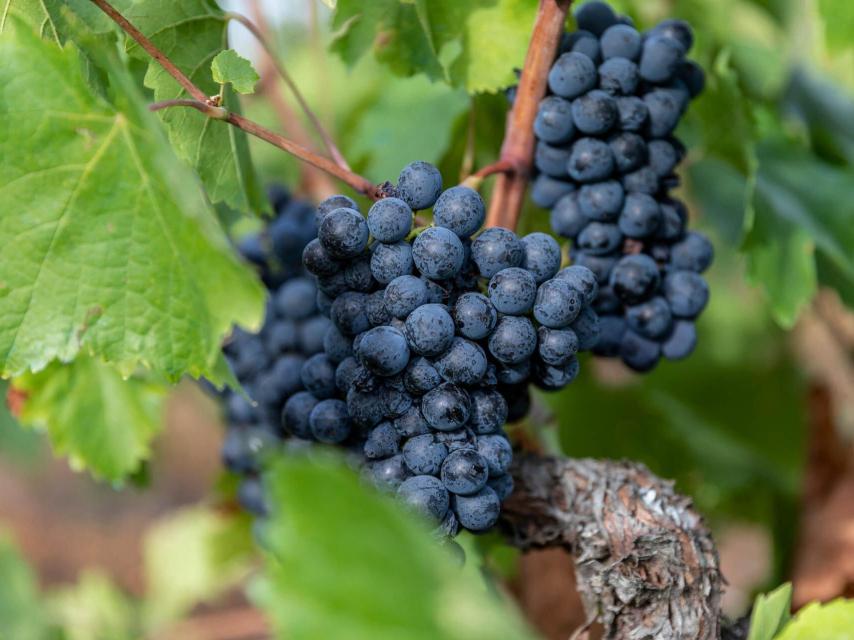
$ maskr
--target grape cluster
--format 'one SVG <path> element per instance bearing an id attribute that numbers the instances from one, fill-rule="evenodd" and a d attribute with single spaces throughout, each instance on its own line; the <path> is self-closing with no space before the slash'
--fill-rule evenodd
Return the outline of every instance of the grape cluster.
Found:
<path id="1" fill-rule="evenodd" d="M 693 43 L 693 33 L 686 22 L 668 19 L 645 33 L 638 32 L 627 17 L 619 17 L 603 2 L 587 2 L 576 12 L 578 31 L 565 34 L 558 57 L 548 74 L 549 95 L 541 101 L 534 127 L 536 138 L 535 166 L 539 173 L 532 188 L 532 199 L 539 205 L 550 209 L 553 232 L 572 241 L 570 256 L 574 264 L 590 268 L 600 285 L 593 307 L 600 314 L 601 336 L 594 350 L 600 356 L 619 357 L 632 369 L 648 372 L 663 357 L 676 361 L 689 355 L 697 343 L 694 321 L 708 303 L 709 289 L 701 274 L 714 258 L 711 244 L 704 236 L 687 230 L 687 208 L 669 192 L 680 183 L 674 172 L 686 151 L 673 132 L 692 99 L 704 88 L 704 73 L 697 64 L 685 58 Z"/>
<path id="2" fill-rule="evenodd" d="M 324 348 L 324 338 L 332 322 L 317 311 L 315 279 L 304 272 L 300 260 L 302 248 L 317 235 L 314 208 L 310 203 L 293 198 L 284 189 L 274 188 L 271 192 L 272 203 L 277 215 L 264 231 L 247 236 L 238 245 L 239 253 L 257 268 L 269 292 L 264 326 L 257 335 L 237 329 L 224 350 L 232 370 L 248 396 L 233 391 L 223 394 L 229 428 L 221 451 L 225 466 L 242 477 L 237 496 L 244 509 L 262 517 L 268 512 L 259 476 L 264 458 L 280 448 L 284 433 L 281 428 L 281 413 L 287 399 L 304 388 L 300 374 L 305 362 Z"/>
<path id="3" fill-rule="evenodd" d="M 303 250 L 303 266 L 317 278 L 317 306 L 332 320 L 324 339 L 324 350 L 303 362 L 300 378 L 305 389 L 291 396 L 283 407 L 283 428 L 295 437 L 351 447 L 361 445 L 365 475 L 383 489 L 395 492 L 404 503 L 436 522 L 438 531 L 451 537 L 461 528 L 483 532 L 497 521 L 501 501 L 512 491 L 513 483 L 507 472 L 513 452 L 502 427 L 527 413 L 529 381 L 551 391 L 569 384 L 578 373 L 577 351 L 593 348 L 598 336 L 598 318 L 590 306 L 598 290 L 594 273 L 578 265 L 561 270 L 560 245 L 548 234 L 534 233 L 522 238 L 504 228 L 483 229 L 485 206 L 478 192 L 460 185 L 442 191 L 442 177 L 434 166 L 416 161 L 402 170 L 394 196 L 376 201 L 364 218 L 354 200 L 336 195 L 317 207 L 318 235 Z M 433 225 L 414 229 L 415 211 L 432 208 Z"/>

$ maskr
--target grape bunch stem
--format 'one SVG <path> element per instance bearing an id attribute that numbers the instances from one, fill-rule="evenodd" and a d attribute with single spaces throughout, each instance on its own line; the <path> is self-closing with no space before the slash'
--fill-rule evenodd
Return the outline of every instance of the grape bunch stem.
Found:
<path id="1" fill-rule="evenodd" d="M 546 93 L 548 72 L 554 60 L 564 29 L 565 22 L 572 0 L 540 0 L 532 35 L 519 82 L 514 106 L 508 115 L 506 129 L 499 162 L 508 164 L 514 169 L 500 173 L 492 194 L 486 224 L 490 227 L 502 227 L 515 230 L 521 213 L 524 197 L 531 171 L 535 146 L 533 127 L 539 103 Z"/>

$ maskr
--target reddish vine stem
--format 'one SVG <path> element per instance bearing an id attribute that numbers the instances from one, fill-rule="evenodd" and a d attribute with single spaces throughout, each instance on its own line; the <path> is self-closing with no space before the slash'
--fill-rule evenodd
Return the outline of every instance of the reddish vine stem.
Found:
<path id="1" fill-rule="evenodd" d="M 106 0 L 89 0 L 106 14 L 160 64 L 196 100 L 182 99 L 153 104 L 150 108 L 157 110 L 173 107 L 181 107 L 194 108 L 209 117 L 222 120 L 285 151 L 301 160 L 326 172 L 347 184 L 357 191 L 375 200 L 384 196 L 382 189 L 365 178 L 339 166 L 334 161 L 321 156 L 286 138 L 269 130 L 257 123 L 237 114 L 229 113 L 220 107 L 209 104 L 208 97 L 143 34 L 137 29 Z"/>
<path id="2" fill-rule="evenodd" d="M 514 165 L 510 160 L 502 159 L 483 167 L 471 176 L 475 178 L 484 178 L 496 174 L 508 174 L 514 171 Z"/>
<path id="3" fill-rule="evenodd" d="M 269 60 L 291 92 L 302 110 L 311 123 L 332 158 L 339 166 L 347 171 L 351 170 L 349 165 L 317 116 L 308 104 L 298 87 L 279 59 L 261 28 L 255 24 L 249 19 L 241 14 L 229 12 L 225 15 L 230 19 L 238 22 L 251 32 L 264 50 Z"/>
<path id="4" fill-rule="evenodd" d="M 180 69 L 143 34 L 109 3 L 105 0 L 90 0 L 114 21 L 123 30 L 129 35 L 151 56 L 192 96 L 200 102 L 205 102 L 207 97 Z"/>
<path id="5" fill-rule="evenodd" d="M 513 168 L 512 172 L 500 174 L 492 194 L 486 225 L 516 229 L 531 170 L 535 143 L 533 131 L 533 125 L 539 103 L 546 92 L 548 70 L 553 62 L 563 32 L 565 19 L 572 0 L 540 0 L 535 23 L 524 65 L 519 81 L 514 105 L 508 116 L 500 160 L 508 162 Z"/>

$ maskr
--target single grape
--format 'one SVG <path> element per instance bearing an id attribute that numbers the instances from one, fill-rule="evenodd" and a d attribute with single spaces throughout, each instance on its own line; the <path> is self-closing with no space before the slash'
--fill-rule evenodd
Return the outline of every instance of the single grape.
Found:
<path id="1" fill-rule="evenodd" d="M 481 347 L 474 342 L 464 338 L 456 337 L 448 350 L 439 357 L 434 363 L 435 368 L 446 381 L 461 385 L 473 385 L 480 381 L 486 373 L 487 365 L 486 355 Z"/>
<path id="2" fill-rule="evenodd" d="M 581 5 L 575 12 L 575 17 L 578 28 L 589 32 L 598 37 L 602 36 L 607 29 L 618 23 L 618 18 L 611 8 L 607 3 L 596 0 Z"/>
<path id="3" fill-rule="evenodd" d="M 695 98 L 701 94 L 705 86 L 705 73 L 701 67 L 694 61 L 686 60 L 681 63 L 677 69 L 676 78 L 683 83 L 689 92 L 690 98 Z"/>
<path id="4" fill-rule="evenodd" d="M 618 112 L 618 119 L 619 127 L 625 132 L 638 132 L 643 130 L 649 115 L 649 109 L 645 102 L 640 98 L 636 96 L 617 96 L 616 101 Z"/>
<path id="5" fill-rule="evenodd" d="M 431 227 L 420 233 L 414 241 L 412 250 L 414 263 L 419 271 L 424 277 L 436 280 L 444 280 L 457 274 L 462 266 L 464 259 L 465 253 L 462 243 L 457 235 L 450 230 L 442 227 Z"/>
<path id="6" fill-rule="evenodd" d="M 448 491 L 457 494 L 472 494 L 477 492 L 485 486 L 488 475 L 488 463 L 475 449 L 463 448 L 449 453 L 442 464 L 440 474 L 442 483 Z"/>
<path id="7" fill-rule="evenodd" d="M 346 358 L 337 366 L 335 376 L 336 386 L 341 393 L 346 393 L 352 387 L 361 366 L 355 358 L 351 356 Z"/>
<path id="8" fill-rule="evenodd" d="M 353 387 L 347 391 L 346 398 L 346 409 L 355 424 L 365 427 L 372 427 L 381 422 L 384 417 L 384 407 L 377 401 L 376 394 L 366 391 L 359 391 L 357 388 Z"/>
<path id="9" fill-rule="evenodd" d="M 598 341 L 600 332 L 600 320 L 596 311 L 590 307 L 583 307 L 575 321 L 570 325 L 570 329 L 575 333 L 579 341 L 579 350 L 585 351 L 593 349 L 596 345 Z"/>
<path id="10" fill-rule="evenodd" d="M 648 149 L 646 144 L 640 135 L 630 132 L 622 132 L 610 138 L 609 145 L 614 155 L 616 168 L 619 173 L 628 173 L 636 170 L 646 163 L 648 156 Z"/>
<path id="11" fill-rule="evenodd" d="M 454 384 L 446 382 L 425 394 L 422 399 L 421 410 L 424 417 L 433 428 L 442 431 L 456 430 L 467 422 L 470 414 L 470 398 L 464 390 Z"/>
<path id="12" fill-rule="evenodd" d="M 630 330 L 625 330 L 620 347 L 620 355 L 624 363 L 632 369 L 638 372 L 646 372 L 652 370 L 657 364 L 660 358 L 661 352 L 660 344 L 658 342 L 645 338 Z"/>
<path id="13" fill-rule="evenodd" d="M 507 420 L 508 412 L 507 403 L 502 394 L 495 390 L 476 390 L 471 393 L 471 416 L 468 424 L 476 433 L 481 434 L 493 433 L 500 429 Z"/>
<path id="14" fill-rule="evenodd" d="M 496 325 L 497 321 L 497 311 L 488 298 L 480 293 L 468 292 L 458 297 L 453 310 L 453 319 L 460 334 L 474 340 L 479 340 L 487 337 Z"/>
<path id="15" fill-rule="evenodd" d="M 242 479 L 238 487 L 237 496 L 238 502 L 247 512 L 260 518 L 266 517 L 269 513 L 269 507 L 267 503 L 262 484 L 259 478 L 253 477 L 247 477 Z"/>
<path id="16" fill-rule="evenodd" d="M 497 370 L 497 376 L 500 383 L 504 385 L 519 385 L 526 384 L 530 376 L 531 368 L 530 360 L 526 359 L 522 361 L 514 364 L 504 364 Z"/>
<path id="17" fill-rule="evenodd" d="M 404 370 L 409 361 L 410 352 L 406 337 L 401 331 L 389 326 L 380 326 L 371 329 L 365 333 L 355 349 L 356 356 L 366 368 L 378 375 L 386 377 L 394 375 Z"/>
<path id="18" fill-rule="evenodd" d="M 393 317 L 403 319 L 424 303 L 427 296 L 427 290 L 424 281 L 413 275 L 404 275 L 394 279 L 387 285 L 384 295 L 384 303 L 387 310 Z"/>
<path id="19" fill-rule="evenodd" d="M 674 269 L 687 270 L 702 273 L 711 265 L 714 256 L 712 245 L 706 237 L 698 233 L 688 232 L 682 240 L 673 245 L 671 252 L 671 263 Z"/>
<path id="20" fill-rule="evenodd" d="M 345 335 L 352 336 L 366 331 L 371 326 L 366 314 L 367 295 L 363 293 L 351 292 L 345 292 L 335 299 L 330 310 L 330 318 L 337 328 Z"/>
<path id="21" fill-rule="evenodd" d="M 572 101 L 572 111 L 573 123 L 580 132 L 591 135 L 601 135 L 610 130 L 616 123 L 618 119 L 618 111 L 616 103 L 613 97 L 604 91 L 592 90 Z"/>
<path id="22" fill-rule="evenodd" d="M 572 330 L 566 329 L 551 329 L 542 325 L 538 330 L 538 354 L 544 363 L 554 366 L 565 365 L 578 351 L 579 343 L 578 338 Z"/>
<path id="23" fill-rule="evenodd" d="M 306 245 L 303 251 L 302 258 L 304 266 L 310 273 L 316 276 L 329 276 L 337 272 L 341 269 L 341 264 L 330 255 L 316 237 Z"/>
<path id="24" fill-rule="evenodd" d="M 538 141 L 535 149 L 534 164 L 537 170 L 553 178 L 564 178 L 567 174 L 567 163 L 571 154 L 571 148 L 567 146 L 558 146 L 549 144 L 543 141 Z"/>
<path id="25" fill-rule="evenodd" d="M 632 95 L 636 90 L 640 81 L 638 66 L 629 59 L 622 57 L 612 57 L 599 66 L 598 72 L 599 76 L 599 87 L 605 92 L 613 96 L 626 95 Z M 615 121 L 619 120 L 619 108 L 614 101 L 613 109 Z"/>
<path id="26" fill-rule="evenodd" d="M 542 362 L 538 362 L 535 369 L 535 377 L 534 382 L 541 388 L 546 391 L 555 391 L 564 388 L 569 384 L 577 377 L 579 370 L 579 364 L 577 358 L 572 358 L 569 362 L 561 366 L 554 366 L 546 364 Z"/>
<path id="27" fill-rule="evenodd" d="M 448 454 L 448 448 L 442 443 L 436 442 L 433 435 L 428 433 L 409 438 L 403 447 L 403 456 L 408 467 L 416 474 L 438 475 L 441 466 Z"/>
<path id="28" fill-rule="evenodd" d="M 650 166 L 646 165 L 626 174 L 622 178 L 622 183 L 626 192 L 632 192 L 641 193 L 655 196 L 659 190 L 659 183 L 658 176 Z"/>
<path id="29" fill-rule="evenodd" d="M 594 62 L 586 54 L 575 52 L 569 52 L 561 55 L 555 62 L 548 74 L 548 85 L 553 93 L 564 98 L 575 98 L 594 88 L 597 80 L 597 74 Z"/>
<path id="30" fill-rule="evenodd" d="M 435 388 L 442 382 L 442 378 L 431 363 L 425 358 L 419 357 L 411 360 L 404 374 L 404 383 L 407 390 L 411 393 L 417 395 L 422 395 Z"/>
<path id="31" fill-rule="evenodd" d="M 344 208 L 353 210 L 359 212 L 360 210 L 358 204 L 350 198 L 344 195 L 334 195 L 321 202 L 317 207 L 315 213 L 317 226 L 319 226 L 328 213 L 339 208 Z"/>
<path id="32" fill-rule="evenodd" d="M 353 209 L 340 208 L 329 212 L 323 219 L 318 230 L 318 239 L 329 254 L 338 259 L 345 259 L 354 257 L 362 252 L 366 248 L 369 235 L 367 224 L 362 216 Z"/>
<path id="33" fill-rule="evenodd" d="M 646 94 L 643 98 L 648 110 L 648 119 L 647 126 L 649 135 L 654 138 L 663 138 L 671 134 L 676 127 L 682 114 L 683 106 L 677 94 L 664 89 L 656 89 Z"/>
<path id="34" fill-rule="evenodd" d="M 399 198 L 390 197 L 381 199 L 375 202 L 368 211 L 367 225 L 371 235 L 378 241 L 384 243 L 394 243 L 404 240 L 412 229 L 413 213 L 408 204 Z"/>
<path id="35" fill-rule="evenodd" d="M 403 503 L 425 518 L 437 521 L 441 521 L 448 511 L 450 502 L 449 494 L 440 480 L 430 475 L 417 475 L 405 480 L 397 489 L 397 496 Z"/>
<path id="36" fill-rule="evenodd" d="M 349 436 L 351 428 L 351 420 L 346 403 L 337 399 L 328 399 L 320 401 L 312 410 L 309 419 L 310 428 L 313 436 L 320 442 L 328 444 L 336 444 L 342 442 Z"/>
<path id="37" fill-rule="evenodd" d="M 335 366 L 325 353 L 317 353 L 305 361 L 301 370 L 301 381 L 306 390 L 320 400 L 330 398 L 335 395 L 336 391 L 335 378 Z"/>
<path id="38" fill-rule="evenodd" d="M 498 519 L 500 511 L 500 499 L 492 488 L 486 486 L 478 492 L 472 495 L 453 495 L 451 499 L 451 505 L 461 525 L 471 531 L 485 531 L 494 526 Z"/>
<path id="39" fill-rule="evenodd" d="M 521 267 L 533 275 L 537 285 L 553 277 L 560 268 L 561 258 L 561 249 L 556 240 L 550 234 L 535 232 L 520 238 L 524 251 L 524 255 Z"/>
<path id="40" fill-rule="evenodd" d="M 562 198 L 568 194 L 572 193 L 575 189 L 574 185 L 570 182 L 552 177 L 545 174 L 541 174 L 536 177 L 533 183 L 531 190 L 531 198 L 534 203 L 543 208 L 552 208 Z"/>
<path id="41" fill-rule="evenodd" d="M 371 459 L 377 459 L 389 457 L 400 453 L 400 435 L 390 422 L 383 422 L 375 427 L 369 434 L 363 449 L 366 458 Z"/>
<path id="42" fill-rule="evenodd" d="M 285 432 L 302 439 L 311 439 L 312 434 L 309 422 L 309 417 L 311 412 L 319 401 L 314 395 L 307 391 L 300 391 L 291 396 L 285 403 L 282 413 L 282 426 Z"/>
<path id="43" fill-rule="evenodd" d="M 485 207 L 482 199 L 476 191 L 466 186 L 454 186 L 443 192 L 436 202 L 433 211 L 435 226 L 449 229 L 461 238 L 467 238 L 477 231 L 483 224 L 485 217 Z"/>
<path id="44" fill-rule="evenodd" d="M 403 241 L 393 244 L 378 243 L 374 246 L 370 260 L 370 271 L 376 281 L 382 284 L 387 284 L 399 276 L 412 274 L 414 266 L 411 247 L 409 243 Z"/>
<path id="45" fill-rule="evenodd" d="M 560 53 L 576 52 L 585 55 L 591 59 L 594 63 L 598 63 L 601 59 L 601 55 L 599 39 L 593 34 L 584 30 L 580 30 L 570 33 L 565 33 L 560 49 Z"/>
<path id="46" fill-rule="evenodd" d="M 589 221 L 588 219 L 581 211 L 578 200 L 578 192 L 571 192 L 557 201 L 552 209 L 550 216 L 551 227 L 555 233 L 563 237 L 574 239 Z"/>
<path id="47" fill-rule="evenodd" d="M 487 482 L 488 487 L 494 490 L 499 500 L 503 502 L 505 499 L 511 495 L 514 489 L 514 482 L 512 477 L 509 473 L 495 477 L 490 477 Z"/>
<path id="48" fill-rule="evenodd" d="M 267 347 L 268 353 L 277 356 L 286 352 L 296 349 L 298 344 L 298 327 L 296 322 L 292 320 L 279 320 L 265 328 L 265 343 Z"/>
<path id="49" fill-rule="evenodd" d="M 623 241 L 623 237 L 618 226 L 614 224 L 595 222 L 595 221 L 588 224 L 581 232 L 578 237 L 577 242 L 578 248 L 589 254 L 596 255 L 605 255 L 610 254 L 619 248 Z"/>
<path id="50" fill-rule="evenodd" d="M 426 162 L 416 161 L 407 165 L 400 173 L 397 186 L 399 196 L 414 210 L 426 209 L 432 207 L 442 192 L 442 176 L 436 167 Z"/>
<path id="51" fill-rule="evenodd" d="M 559 271 L 555 278 L 568 282 L 567 283 L 573 288 L 581 294 L 585 304 L 590 305 L 596 300 L 599 289 L 598 281 L 594 273 L 588 268 L 578 265 L 573 265 Z"/>
<path id="52" fill-rule="evenodd" d="M 578 315 L 582 307 L 582 295 L 565 280 L 561 279 L 553 279 L 541 284 L 536 293 L 536 300 L 533 307 L 534 316 L 539 323 L 549 328 L 562 328 L 568 326 Z"/>
<path id="53" fill-rule="evenodd" d="M 621 184 L 613 179 L 608 181 L 591 184 L 583 185 L 578 193 L 578 206 L 583 214 L 587 219 L 603 222 L 611 222 L 616 220 L 623 205 L 625 195 Z"/>
<path id="54" fill-rule="evenodd" d="M 614 357 L 619 356 L 624 335 L 627 328 L 625 320 L 622 316 L 610 315 L 605 315 L 600 318 L 600 332 L 598 340 L 594 348 L 594 353 L 601 356 L 608 357 Z"/>
<path id="55" fill-rule="evenodd" d="M 485 230 L 473 240 L 471 250 L 473 259 L 481 275 L 486 278 L 490 278 L 503 269 L 513 267 L 517 267 L 521 264 L 524 257 L 524 248 L 515 233 L 504 228 L 494 227 Z"/>
<path id="56" fill-rule="evenodd" d="M 671 310 L 666 300 L 659 295 L 649 300 L 627 308 L 625 315 L 627 324 L 631 330 L 647 338 L 654 339 L 659 339 L 669 333 L 672 325 L 672 317 Z"/>
<path id="57" fill-rule="evenodd" d="M 500 476 L 506 473 L 512 460 L 513 455 L 511 446 L 505 435 L 501 434 L 494 435 L 482 435 L 477 437 L 477 448 L 480 455 L 487 464 L 489 477 L 495 477 Z"/>
<path id="58" fill-rule="evenodd" d="M 681 159 L 681 155 L 678 149 L 670 140 L 663 139 L 651 140 L 648 145 L 649 157 L 649 162 L 650 166 L 661 179 L 672 173 L 678 163 Z"/>
<path id="59" fill-rule="evenodd" d="M 391 491 L 395 491 L 407 479 L 413 475 L 406 466 L 402 455 L 399 454 L 394 456 L 373 462 L 367 466 L 368 474 L 376 487 L 382 490 Z"/>
<path id="60" fill-rule="evenodd" d="M 697 335 L 694 323 L 686 320 L 679 320 L 674 323 L 672 331 L 665 341 L 661 344 L 661 352 L 663 356 L 669 360 L 679 360 L 685 358 L 692 353 L 696 346 L 697 342 Z"/>
<path id="61" fill-rule="evenodd" d="M 525 269 L 518 267 L 511 267 L 500 271 L 491 278 L 487 290 L 490 301 L 499 313 L 517 315 L 529 312 L 533 306 L 537 291 L 537 284 L 534 275 Z"/>
<path id="62" fill-rule="evenodd" d="M 488 343 L 489 352 L 500 362 L 509 365 L 518 364 L 528 359 L 534 352 L 536 348 L 536 332 L 529 318 L 514 316 L 505 316 L 500 318 L 493 333 L 489 338 Z"/>
<path id="63" fill-rule="evenodd" d="M 407 318 L 405 324 L 405 333 L 413 351 L 422 355 L 434 356 L 443 352 L 450 346 L 454 336 L 455 328 L 453 319 L 444 306 L 439 304 L 426 304 L 415 309 Z"/>
<path id="64" fill-rule="evenodd" d="M 635 61 L 639 58 L 642 47 L 642 39 L 641 35 L 637 30 L 630 26 L 621 24 L 617 24 L 608 28 L 602 35 L 600 43 L 602 57 L 606 60 L 613 58 L 620 57 Z"/>
<path id="65" fill-rule="evenodd" d="M 670 37 L 655 35 L 651 34 L 644 42 L 639 65 L 640 75 L 646 81 L 659 84 L 669 81 L 675 74 L 677 69 L 685 54 L 685 49 L 678 41 Z"/>
<path id="66" fill-rule="evenodd" d="M 534 125 L 534 130 L 537 138 L 551 144 L 561 144 L 569 141 L 574 137 L 575 129 L 573 122 L 570 102 L 558 96 L 548 96 L 540 102 Z"/>
<path id="67" fill-rule="evenodd" d="M 663 283 L 663 289 L 669 308 L 675 317 L 691 319 L 695 318 L 700 314 L 707 304 L 709 299 L 709 290 L 708 285 L 703 277 L 697 273 L 690 271 L 675 271 L 666 276 Z"/>
<path id="68" fill-rule="evenodd" d="M 614 158 L 612 150 L 606 142 L 593 138 L 581 138 L 573 144 L 567 166 L 570 177 L 579 182 L 596 182 L 609 178 L 614 169 Z"/>
<path id="69" fill-rule="evenodd" d="M 662 215 L 662 221 L 656 233 L 656 238 L 671 242 L 679 239 L 683 237 L 687 223 L 688 214 L 685 205 L 681 202 L 671 198 L 660 201 L 660 208 Z M 669 262 L 671 252 L 668 246 L 667 254 L 663 261 Z"/>
<path id="70" fill-rule="evenodd" d="M 626 198 L 618 223 L 621 232 L 626 236 L 632 238 L 646 238 L 654 234 L 662 222 L 662 214 L 658 202 L 651 196 L 641 193 L 630 193 Z"/>
<path id="71" fill-rule="evenodd" d="M 649 35 L 661 36 L 670 38 L 678 42 L 685 54 L 692 48 L 694 39 L 693 32 L 689 24 L 683 20 L 675 19 L 669 19 L 663 21 L 657 25 L 651 30 Z"/>
<path id="72" fill-rule="evenodd" d="M 612 270 L 610 278 L 610 285 L 617 296 L 626 304 L 637 304 L 649 298 L 659 286 L 660 280 L 658 266 L 650 257 L 642 254 L 624 256 L 620 259 Z"/>

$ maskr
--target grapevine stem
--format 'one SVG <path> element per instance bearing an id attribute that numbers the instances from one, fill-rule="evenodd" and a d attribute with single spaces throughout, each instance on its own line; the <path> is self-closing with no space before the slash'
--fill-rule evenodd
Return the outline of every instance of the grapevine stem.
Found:
<path id="1" fill-rule="evenodd" d="M 268 39 L 263 33 L 262 29 L 245 16 L 238 13 L 228 12 L 225 17 L 241 24 L 256 38 L 279 75 L 291 91 L 303 111 L 322 140 L 331 157 L 341 168 L 350 171 L 349 165 L 317 116 L 308 104 L 295 82 L 280 61 Z"/>
<path id="2" fill-rule="evenodd" d="M 554 60 L 563 31 L 565 19 L 572 0 L 540 0 L 532 35 L 523 68 L 520 77 L 514 105 L 508 117 L 499 161 L 511 164 L 512 171 L 503 173 L 499 176 L 492 194 L 486 225 L 515 229 L 521 212 L 524 197 L 531 171 L 535 144 L 533 126 L 539 103 L 546 93 L 548 71 Z"/>
<path id="3" fill-rule="evenodd" d="M 194 98 L 202 103 L 206 102 L 207 97 L 180 69 L 143 34 L 122 15 L 106 0 L 90 0 L 114 21 L 129 35 L 153 58 Z"/>
<path id="4" fill-rule="evenodd" d="M 343 168 L 330 159 L 323 157 L 284 137 L 269 130 L 257 123 L 237 114 L 217 111 L 218 107 L 208 104 L 208 97 L 195 85 L 163 53 L 106 0 L 89 0 L 107 15 L 161 65 L 195 100 L 177 100 L 154 104 L 149 108 L 160 109 L 174 107 L 187 107 L 196 109 L 209 117 L 220 119 L 279 148 L 305 162 L 326 172 L 352 187 L 355 190 L 375 200 L 383 197 L 382 190 L 365 178 L 349 170 Z"/>

